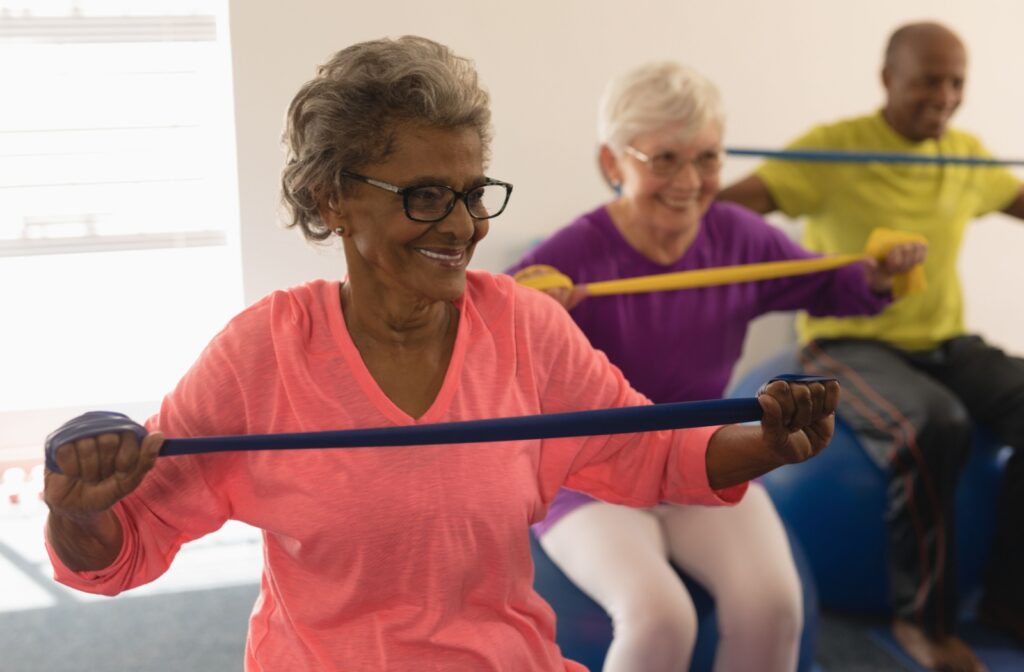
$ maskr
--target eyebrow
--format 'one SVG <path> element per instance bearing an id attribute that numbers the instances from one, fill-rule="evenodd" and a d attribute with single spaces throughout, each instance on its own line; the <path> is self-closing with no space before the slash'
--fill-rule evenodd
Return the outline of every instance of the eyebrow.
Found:
<path id="1" fill-rule="evenodd" d="M 446 178 L 428 175 L 419 176 L 406 183 L 404 187 L 444 186 L 450 188 L 455 189 Z M 490 178 L 482 175 L 469 180 L 468 185 L 463 191 L 481 186 Z"/>

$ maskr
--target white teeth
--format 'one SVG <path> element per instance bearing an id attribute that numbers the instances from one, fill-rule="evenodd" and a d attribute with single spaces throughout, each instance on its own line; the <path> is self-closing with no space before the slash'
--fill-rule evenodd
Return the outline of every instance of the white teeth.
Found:
<path id="1" fill-rule="evenodd" d="M 666 205 L 670 207 L 677 208 L 682 208 L 690 206 L 694 203 L 694 199 L 677 200 L 673 200 L 665 198 L 662 198 L 661 201 Z"/>
<path id="2" fill-rule="evenodd" d="M 440 253 L 423 249 L 417 249 L 417 252 L 429 258 L 444 261 L 456 261 L 462 258 L 463 254 L 462 251 L 458 251 L 447 254 Z"/>

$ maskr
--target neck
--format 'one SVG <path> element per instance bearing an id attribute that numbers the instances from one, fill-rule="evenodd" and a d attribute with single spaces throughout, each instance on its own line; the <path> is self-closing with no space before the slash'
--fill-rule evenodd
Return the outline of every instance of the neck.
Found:
<path id="1" fill-rule="evenodd" d="M 368 339 L 379 345 L 402 348 L 414 347 L 437 342 L 439 337 L 449 332 L 456 309 L 454 305 L 444 301 L 431 301 L 421 297 L 414 297 L 391 291 L 375 291 L 365 283 L 350 279 L 341 286 L 341 304 L 346 325 L 354 341 L 359 342 Z"/>
<path id="2" fill-rule="evenodd" d="M 663 229 L 649 224 L 647 218 L 638 215 L 627 201 L 620 199 L 611 203 L 608 208 L 614 224 L 629 245 L 650 260 L 663 265 L 669 265 L 679 260 L 687 251 L 695 239 L 699 229 L 699 224 L 682 229 Z"/>
<path id="3" fill-rule="evenodd" d="M 881 111 L 881 116 L 886 125 L 896 134 L 905 139 L 910 141 L 910 138 L 906 138 L 897 128 L 893 120 L 892 115 L 888 108 L 883 108 Z"/>
<path id="4" fill-rule="evenodd" d="M 887 108 L 883 108 L 881 112 L 881 117 L 890 130 L 904 140 L 911 143 L 922 143 L 932 138 L 916 138 L 908 136 L 907 134 L 900 130 L 894 121 L 892 114 Z"/>

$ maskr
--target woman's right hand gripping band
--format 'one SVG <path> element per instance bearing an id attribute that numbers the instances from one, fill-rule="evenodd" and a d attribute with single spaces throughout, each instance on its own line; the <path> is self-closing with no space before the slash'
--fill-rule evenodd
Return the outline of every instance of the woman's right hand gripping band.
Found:
<path id="1" fill-rule="evenodd" d="M 44 500 L 54 513 L 73 516 L 86 516 L 104 511 L 135 489 L 155 463 L 164 439 L 161 433 L 147 433 L 146 429 L 123 414 L 103 411 L 87 412 L 67 422 L 47 437 L 45 447 L 46 473 L 45 477 Z"/>

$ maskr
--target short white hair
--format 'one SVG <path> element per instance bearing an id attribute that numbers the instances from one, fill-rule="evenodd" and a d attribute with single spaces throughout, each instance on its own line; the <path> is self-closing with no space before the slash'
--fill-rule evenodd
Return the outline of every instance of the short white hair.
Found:
<path id="1" fill-rule="evenodd" d="M 661 62 L 642 65 L 610 81 L 602 96 L 599 109 L 598 140 L 619 152 L 638 135 L 658 130 L 670 124 L 683 123 L 687 130 L 684 139 L 697 135 L 710 123 L 718 124 L 719 131 L 724 131 L 725 118 L 724 107 L 718 90 L 710 81 L 694 70 L 674 62 Z"/>

